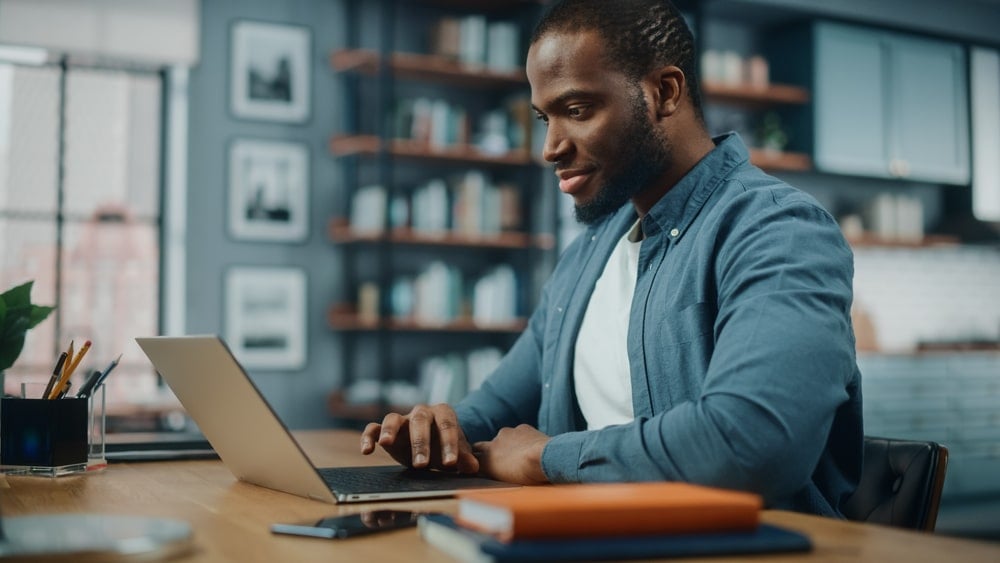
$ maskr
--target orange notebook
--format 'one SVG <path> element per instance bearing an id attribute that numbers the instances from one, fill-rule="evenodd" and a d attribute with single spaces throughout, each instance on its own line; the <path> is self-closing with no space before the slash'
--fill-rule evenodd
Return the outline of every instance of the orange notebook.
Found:
<path id="1" fill-rule="evenodd" d="M 458 493 L 459 503 L 458 523 L 469 528 L 494 535 L 502 540 L 660 534 L 672 534 L 753 530 L 758 526 L 762 499 L 755 494 L 673 482 L 646 482 L 640 483 L 578 484 L 557 485 L 488 491 L 467 491 Z"/>

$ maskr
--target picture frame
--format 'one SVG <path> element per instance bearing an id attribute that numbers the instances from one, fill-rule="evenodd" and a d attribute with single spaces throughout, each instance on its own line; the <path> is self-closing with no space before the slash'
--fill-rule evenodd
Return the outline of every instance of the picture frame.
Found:
<path id="1" fill-rule="evenodd" d="M 311 32 L 308 27 L 247 20 L 234 22 L 231 31 L 230 74 L 231 110 L 234 116 L 247 119 L 293 123 L 307 122 L 310 114 L 311 68 Z"/>
<path id="2" fill-rule="evenodd" d="M 306 299 L 307 283 L 305 271 L 297 267 L 232 267 L 226 272 L 225 287 L 225 323 L 226 339 L 235 357 L 247 368 L 283 370 L 296 370 L 304 367 L 306 360 Z"/>
<path id="3" fill-rule="evenodd" d="M 251 139 L 236 139 L 229 146 L 229 232 L 233 239 L 281 242 L 297 242 L 307 239 L 309 228 L 309 171 L 310 163 L 308 146 L 297 142 Z"/>

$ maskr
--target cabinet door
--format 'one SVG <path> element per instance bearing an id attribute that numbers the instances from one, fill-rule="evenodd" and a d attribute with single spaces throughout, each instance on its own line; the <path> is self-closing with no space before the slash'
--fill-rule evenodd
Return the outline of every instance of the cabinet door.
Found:
<path id="1" fill-rule="evenodd" d="M 815 162 L 818 170 L 826 172 L 854 174 L 889 178 L 885 107 L 885 79 L 887 59 L 886 47 L 881 33 L 838 25 L 821 23 L 817 25 L 815 41 L 815 83 L 814 92 L 815 130 Z"/>
<path id="2" fill-rule="evenodd" d="M 890 94 L 891 98 L 890 161 L 894 172 L 909 179 L 956 184 L 968 184 L 970 175 L 969 133 L 965 54 L 961 46 L 951 43 L 915 38 L 894 36 L 890 39 L 891 55 Z"/>

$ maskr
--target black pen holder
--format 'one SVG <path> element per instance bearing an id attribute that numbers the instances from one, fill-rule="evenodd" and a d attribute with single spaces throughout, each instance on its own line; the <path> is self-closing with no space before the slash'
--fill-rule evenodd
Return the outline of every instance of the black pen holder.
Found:
<path id="1" fill-rule="evenodd" d="M 36 475 L 53 477 L 83 472 L 91 468 L 102 468 L 104 463 L 104 395 L 102 390 L 90 398 L 72 398 L 52 399 L 7 397 L 0 399 L 0 472 L 7 474 Z"/>

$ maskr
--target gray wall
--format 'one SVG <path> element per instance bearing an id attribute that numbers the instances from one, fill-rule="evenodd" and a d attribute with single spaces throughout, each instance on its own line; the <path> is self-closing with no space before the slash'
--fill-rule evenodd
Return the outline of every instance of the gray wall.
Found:
<path id="1" fill-rule="evenodd" d="M 330 0 L 206 0 L 202 2 L 201 59 L 190 75 L 190 110 L 186 329 L 189 334 L 225 333 L 223 284 L 226 269 L 236 265 L 303 267 L 308 276 L 307 363 L 303 370 L 288 372 L 252 371 L 251 376 L 287 425 L 296 428 L 311 428 L 329 425 L 324 403 L 327 393 L 338 384 L 337 340 L 324 322 L 326 307 L 340 291 L 339 259 L 336 248 L 325 240 L 325 227 L 332 209 L 336 209 L 341 176 L 326 147 L 329 136 L 340 128 L 340 85 L 327 63 L 330 50 L 343 46 L 345 25 L 342 2 Z M 310 234 L 305 242 L 293 244 L 233 241 L 227 233 L 228 144 L 237 137 L 298 141 L 310 146 Z M 305 124 L 293 125 L 237 119 L 229 111 L 229 32 L 231 24 L 241 18 L 303 25 L 311 28 L 313 57 L 311 117 Z"/>

